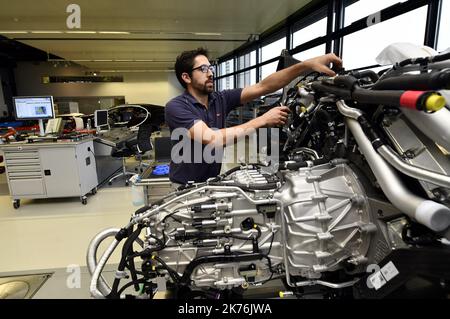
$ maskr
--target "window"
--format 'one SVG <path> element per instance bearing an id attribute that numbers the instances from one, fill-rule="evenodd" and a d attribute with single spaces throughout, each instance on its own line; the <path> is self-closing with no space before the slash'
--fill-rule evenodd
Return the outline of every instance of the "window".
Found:
<path id="1" fill-rule="evenodd" d="M 376 64 L 375 59 L 382 50 L 387 46 L 396 42 L 407 42 L 423 46 L 427 13 L 427 5 L 417 9 L 359 31 L 344 37 L 343 42 L 343 60 L 345 69 L 352 69 Z"/>
<path id="2" fill-rule="evenodd" d="M 318 21 L 309 25 L 298 30 L 293 33 L 293 48 L 294 48 L 313 39 L 326 35 L 327 23 L 327 18 L 323 18 Z M 292 56 L 301 61 L 314 57 L 325 54 L 325 50 L 326 46 L 323 44 L 296 54 Z"/>
<path id="3" fill-rule="evenodd" d="M 356 21 L 367 16 L 374 14 L 384 9 L 397 3 L 403 2 L 406 0 L 379 0 L 375 1 L 369 0 L 360 0 L 346 7 L 345 8 L 345 15 L 344 26 L 347 26 Z"/>
<path id="4" fill-rule="evenodd" d="M 443 51 L 450 48 L 450 1 L 446 0 L 442 1 L 441 15 L 439 29 L 439 33 L 437 46 L 437 50 L 439 51 Z"/>
<path id="5" fill-rule="evenodd" d="M 284 37 L 267 45 L 266 45 L 261 48 L 261 62 L 263 62 L 275 57 L 278 57 L 281 53 L 282 50 L 286 48 L 286 38 Z"/>
<path id="6" fill-rule="evenodd" d="M 254 68 L 254 69 L 240 73 L 237 76 L 237 87 L 242 88 L 256 83 L 256 68 Z M 237 60 L 237 69 L 240 70 L 251 66 L 256 65 L 256 50 L 255 50 L 251 52 L 240 56 Z"/>
<path id="7" fill-rule="evenodd" d="M 318 37 L 320 37 L 326 35 L 327 27 L 327 20 L 328 19 L 324 18 L 303 28 L 293 33 L 293 48 L 294 48 L 301 44 L 305 43 Z"/>
<path id="8" fill-rule="evenodd" d="M 323 44 L 301 52 L 293 55 L 294 58 L 301 61 L 322 55 L 326 54 L 325 53 L 326 48 L 325 44 Z"/>
<path id="9" fill-rule="evenodd" d="M 227 89 L 233 89 L 235 88 L 234 83 L 234 76 L 227 76 L 229 77 L 225 77 L 218 80 L 218 91 L 224 90 Z"/>
<path id="10" fill-rule="evenodd" d="M 280 56 L 282 50 L 286 48 L 286 37 L 285 37 L 266 45 L 261 48 L 261 62 L 263 62 L 276 57 Z M 261 66 L 260 80 L 275 72 L 278 64 L 278 60 L 274 62 Z"/>
<path id="11" fill-rule="evenodd" d="M 234 72 L 234 68 L 233 59 L 229 59 L 229 60 L 223 62 L 219 64 L 218 76 L 220 76 L 228 74 Z"/>

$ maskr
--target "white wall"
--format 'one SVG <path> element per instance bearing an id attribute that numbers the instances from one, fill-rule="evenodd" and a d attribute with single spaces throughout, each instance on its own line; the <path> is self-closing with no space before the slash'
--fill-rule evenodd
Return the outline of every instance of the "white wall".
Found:
<path id="1" fill-rule="evenodd" d="M 66 67 L 62 66 L 54 67 L 51 63 L 43 62 L 38 63 L 24 62 L 20 62 L 15 70 L 17 90 L 17 95 L 50 95 L 58 97 L 125 96 L 126 103 L 147 103 L 161 105 L 165 105 L 169 100 L 182 92 L 182 88 L 179 84 L 174 73 L 160 72 L 162 73 L 129 73 L 123 74 L 124 82 L 108 83 L 60 83 L 42 84 L 42 76 L 59 76 L 63 75 L 72 76 L 84 76 L 87 70 L 81 67 L 73 66 Z M 115 74 L 110 73 L 106 74 L 100 74 L 106 76 Z"/>

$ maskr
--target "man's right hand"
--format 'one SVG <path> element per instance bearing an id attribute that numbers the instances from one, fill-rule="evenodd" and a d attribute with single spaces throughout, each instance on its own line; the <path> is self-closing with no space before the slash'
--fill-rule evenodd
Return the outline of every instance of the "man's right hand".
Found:
<path id="1" fill-rule="evenodd" d="M 262 123 L 262 126 L 267 127 L 271 127 L 284 125 L 286 123 L 288 116 L 290 112 L 289 108 L 286 106 L 278 106 L 280 107 L 275 107 L 271 109 L 259 117 Z"/>

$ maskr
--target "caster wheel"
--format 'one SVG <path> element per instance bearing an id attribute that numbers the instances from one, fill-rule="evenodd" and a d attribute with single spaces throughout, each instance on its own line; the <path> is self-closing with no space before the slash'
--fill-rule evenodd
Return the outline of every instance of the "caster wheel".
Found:
<path id="1" fill-rule="evenodd" d="M 97 193 L 97 188 L 93 188 L 95 189 L 92 189 L 91 194 L 94 195 Z"/>
<path id="2" fill-rule="evenodd" d="M 113 182 L 108 182 L 108 186 L 109 184 L 111 187 L 112 183 Z"/>
<path id="3" fill-rule="evenodd" d="M 127 180 L 125 183 L 126 186 L 129 186 L 129 182 Z"/>
<path id="4" fill-rule="evenodd" d="M 83 205 L 86 205 L 87 203 L 87 198 L 82 198 L 81 201 Z"/>
<path id="5" fill-rule="evenodd" d="M 20 207 L 20 200 L 16 200 L 13 202 L 13 206 L 16 210 L 17 209 Z"/>

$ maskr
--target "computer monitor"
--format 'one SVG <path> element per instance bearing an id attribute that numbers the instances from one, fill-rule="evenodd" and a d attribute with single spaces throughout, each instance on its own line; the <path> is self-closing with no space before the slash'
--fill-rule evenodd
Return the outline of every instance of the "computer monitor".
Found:
<path id="1" fill-rule="evenodd" d="M 171 155 L 172 145 L 171 138 L 170 136 L 168 137 L 155 137 L 154 140 L 154 147 L 155 161 L 165 163 L 165 162 L 169 163 L 171 159 Z"/>
<path id="2" fill-rule="evenodd" d="M 96 110 L 94 113 L 94 123 L 95 127 L 99 130 L 103 127 L 101 126 L 105 126 L 109 124 L 108 119 L 108 110 Z"/>
<path id="3" fill-rule="evenodd" d="M 18 97 L 13 97 L 13 101 L 15 116 L 16 120 L 39 120 L 40 134 L 41 136 L 45 136 L 44 131 L 43 119 L 51 119 L 55 117 L 53 98 L 52 96 L 20 96 Z"/>

